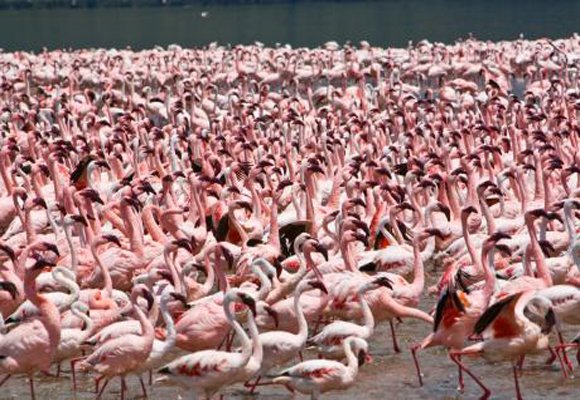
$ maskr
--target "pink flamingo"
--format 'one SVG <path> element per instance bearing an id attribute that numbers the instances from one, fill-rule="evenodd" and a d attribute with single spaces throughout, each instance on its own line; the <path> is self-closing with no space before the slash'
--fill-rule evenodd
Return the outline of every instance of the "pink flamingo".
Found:
<path id="1" fill-rule="evenodd" d="M 36 278 L 45 268 L 55 266 L 41 256 L 34 264 L 25 270 L 24 287 L 26 296 L 40 311 L 39 317 L 23 323 L 0 338 L 0 372 L 6 374 L 0 384 L 4 383 L 14 374 L 27 374 L 29 377 L 31 397 L 35 400 L 34 383 L 33 376 L 35 372 L 40 371 L 48 372 L 52 361 L 56 353 L 61 335 L 60 317 L 57 307 L 36 291 L 35 282 Z"/>

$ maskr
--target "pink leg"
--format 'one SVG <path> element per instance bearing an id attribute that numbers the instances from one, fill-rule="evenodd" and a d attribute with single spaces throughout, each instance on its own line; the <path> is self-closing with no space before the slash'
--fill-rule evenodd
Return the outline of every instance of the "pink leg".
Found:
<path id="1" fill-rule="evenodd" d="M 304 361 L 302 352 L 300 351 L 298 354 L 300 361 L 301 362 L 303 362 Z"/>
<path id="2" fill-rule="evenodd" d="M 411 351 L 413 359 L 417 374 L 418 379 L 420 386 L 423 386 L 422 373 L 421 375 L 420 367 L 417 356 L 417 351 L 419 350 L 420 346 L 421 345 L 416 345 L 411 348 Z"/>
<path id="3" fill-rule="evenodd" d="M 152 377 L 153 375 L 152 370 L 149 370 L 149 386 L 153 385 L 152 384 Z"/>
<path id="4" fill-rule="evenodd" d="M 95 379 L 95 393 L 98 393 L 99 391 L 99 386 L 100 382 L 104 377 L 105 376 L 100 376 L 96 378 Z M 108 378 L 106 383 L 107 384 L 108 382 Z"/>
<path id="5" fill-rule="evenodd" d="M 0 381 L 0 387 L 4 385 L 5 383 L 11 376 L 9 373 L 8 375 L 4 375 L 6 376 Z"/>
<path id="6" fill-rule="evenodd" d="M 552 346 L 548 346 L 548 350 L 550 351 L 550 356 L 545 362 L 546 365 L 551 365 L 555 361 L 557 357 L 557 353 L 554 350 Z"/>
<path id="7" fill-rule="evenodd" d="M 261 376 L 259 376 L 255 381 L 254 383 L 250 385 L 250 393 L 253 394 L 256 388 L 260 382 L 261 378 Z"/>
<path id="8" fill-rule="evenodd" d="M 562 354 L 563 360 L 571 371 L 573 370 L 573 366 L 567 355 L 565 346 L 562 349 Z M 558 337 L 560 345 L 562 345 L 564 344 L 564 340 L 562 335 L 559 331 L 558 333 Z"/>
<path id="9" fill-rule="evenodd" d="M 226 349 L 227 352 L 231 351 L 231 348 L 233 344 L 235 337 L 235 332 L 231 331 L 230 333 L 230 337 L 227 344 Z"/>
<path id="10" fill-rule="evenodd" d="M 464 391 L 465 384 L 464 383 L 463 371 L 461 367 L 458 367 L 458 385 L 457 390 L 461 393 L 465 392 Z"/>
<path id="11" fill-rule="evenodd" d="M 35 395 L 34 386 L 34 381 L 33 376 L 30 376 L 29 382 L 31 395 L 31 399 L 34 400 L 36 399 Z"/>
<path id="12" fill-rule="evenodd" d="M 126 388 L 125 377 L 122 376 L 121 379 L 121 400 L 124 400 L 125 398 L 125 390 Z"/>
<path id="13" fill-rule="evenodd" d="M 522 398 L 520 390 L 518 375 L 518 370 L 517 365 L 513 365 L 513 373 L 517 399 L 518 400 L 522 400 Z"/>
<path id="14" fill-rule="evenodd" d="M 450 356 L 452 361 L 460 368 L 468 374 L 480 387 L 484 392 L 484 394 L 481 399 L 487 399 L 491 396 L 491 391 L 485 386 L 481 380 L 461 363 L 460 359 L 461 353 L 459 352 L 450 352 Z"/>
<path id="15" fill-rule="evenodd" d="M 389 321 L 391 332 L 393 345 L 393 349 L 396 353 L 400 353 L 400 349 L 397 342 L 396 334 L 394 325 L 392 321 L 392 320 Z"/>
<path id="16" fill-rule="evenodd" d="M 319 315 L 316 321 L 313 331 L 312 336 L 315 336 L 318 332 L 319 327 L 322 319 L 322 315 Z"/>
<path id="17" fill-rule="evenodd" d="M 103 385 L 96 398 L 96 400 L 99 400 L 101 397 L 103 393 L 109 382 L 109 379 L 106 379 L 104 384 Z M 99 377 L 97 381 L 97 385 L 98 385 L 98 381 L 104 377 Z"/>
<path id="18" fill-rule="evenodd" d="M 575 343 L 570 343 L 572 344 L 568 344 L 558 345 L 556 348 L 556 353 L 557 353 L 560 360 L 561 367 L 563 371 L 564 377 L 568 378 L 568 373 L 567 368 L 559 353 L 560 350 L 565 351 L 565 349 L 570 348 L 579 348 L 579 345 Z M 578 361 L 580 365 L 580 355 L 577 355 Z M 571 373 L 573 370 L 573 366 L 570 370 Z"/>
<path id="19" fill-rule="evenodd" d="M 141 375 L 139 375 L 139 379 L 142 390 L 143 395 L 146 400 L 148 397 L 148 396 L 144 382 Z"/>
<path id="20" fill-rule="evenodd" d="M 76 391 L 77 389 L 76 375 L 76 371 L 75 367 L 77 362 L 81 361 L 87 357 L 83 357 L 72 359 L 70 363 L 72 375 L 73 385 L 73 390 Z M 99 390 L 97 389 L 95 392 L 96 392 Z"/>

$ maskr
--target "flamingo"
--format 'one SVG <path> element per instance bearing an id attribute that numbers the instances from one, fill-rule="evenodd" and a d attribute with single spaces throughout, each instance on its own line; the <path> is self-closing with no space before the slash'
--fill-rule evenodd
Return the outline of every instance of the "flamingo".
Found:
<path id="1" fill-rule="evenodd" d="M 5 383 L 14 374 L 27 374 L 29 377 L 31 397 L 35 399 L 33 374 L 38 371 L 48 371 L 56 353 L 61 335 L 61 329 L 58 308 L 35 290 L 35 279 L 46 267 L 50 268 L 55 265 L 41 256 L 34 264 L 25 270 L 24 287 L 26 296 L 40 311 L 39 317 L 20 324 L 0 339 L 0 370 L 5 376 L 1 383 Z"/>
<path id="2" fill-rule="evenodd" d="M 147 318 L 145 314 L 136 304 L 139 295 L 144 296 L 148 303 L 153 303 L 153 297 L 146 287 L 140 286 L 133 287 L 132 296 L 133 310 L 136 314 L 141 326 L 141 335 L 129 334 L 115 338 L 104 343 L 95 349 L 90 356 L 83 360 L 80 366 L 82 369 L 91 370 L 99 374 L 99 379 L 106 379 L 98 394 L 97 399 L 101 397 L 110 380 L 116 376 L 121 376 L 121 398 L 124 398 L 124 393 L 126 389 L 125 376 L 140 367 L 142 363 L 146 361 L 152 349 L 154 337 L 154 329 L 151 323 Z"/>
<path id="3" fill-rule="evenodd" d="M 321 393 L 336 390 L 344 390 L 351 386 L 355 381 L 359 371 L 359 367 L 364 364 L 368 353 L 368 344 L 364 339 L 356 337 L 348 337 L 343 341 L 344 354 L 346 355 L 347 365 L 331 360 L 311 360 L 305 361 L 282 371 L 274 378 L 274 383 L 282 384 L 292 391 L 296 390 L 301 393 L 311 395 L 311 399 L 318 399 Z"/>
<path id="4" fill-rule="evenodd" d="M 157 371 L 165 378 L 175 382 L 195 392 L 198 397 L 210 398 L 224 387 L 238 380 L 239 377 L 245 375 L 242 371 L 250 361 L 258 343 L 256 323 L 250 322 L 251 340 L 247 335 L 239 323 L 235 320 L 231 310 L 232 303 L 239 302 L 249 307 L 251 312 L 255 316 L 255 300 L 249 295 L 238 289 L 230 289 L 224 297 L 223 308 L 228 322 L 242 341 L 242 351 L 233 353 L 215 350 L 208 350 L 196 352 L 179 358 Z M 249 321 L 253 321 L 253 317 L 249 317 Z"/>
<path id="5" fill-rule="evenodd" d="M 512 361 L 514 381 L 517 400 L 522 399 L 518 377 L 517 362 L 523 355 L 537 352 L 546 348 L 548 344 L 548 334 L 555 323 L 555 316 L 550 302 L 541 297 L 536 297 L 534 291 L 516 293 L 497 302 L 484 312 L 476 324 L 474 330 L 474 334 L 483 334 L 483 341 L 459 350 L 452 351 L 450 355 L 452 360 L 473 379 L 484 391 L 484 398 L 488 398 L 492 392 L 460 361 L 460 356 L 480 356 L 489 361 Z M 532 305 L 541 312 L 543 320 L 540 326 L 530 320 L 526 315 L 526 308 Z"/>

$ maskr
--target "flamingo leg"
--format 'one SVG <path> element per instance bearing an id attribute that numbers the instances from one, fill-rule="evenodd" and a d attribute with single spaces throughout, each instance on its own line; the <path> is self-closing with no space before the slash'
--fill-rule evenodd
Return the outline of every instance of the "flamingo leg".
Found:
<path id="1" fill-rule="evenodd" d="M 568 343 L 570 344 L 565 344 L 559 345 L 556 347 L 556 351 L 559 355 L 559 351 L 561 350 L 563 351 L 568 348 L 579 348 L 579 351 L 577 355 L 577 359 L 579 364 L 580 364 L 580 348 L 578 344 L 576 343 Z M 568 372 L 565 365 L 563 361 L 561 361 L 561 365 L 565 377 L 568 377 Z M 570 370 L 571 373 L 573 370 L 573 366 Z"/>
<path id="2" fill-rule="evenodd" d="M 573 366 L 567 355 L 566 351 L 566 347 L 562 347 L 562 356 L 563 360 L 571 371 L 573 370 Z M 562 335 L 561 332 L 558 332 L 558 334 L 559 344 L 562 345 L 565 343 Z"/>
<path id="3" fill-rule="evenodd" d="M 148 383 L 150 387 L 152 384 L 152 380 L 153 374 L 152 370 L 149 370 L 149 381 Z"/>
<path id="4" fill-rule="evenodd" d="M 77 389 L 76 375 L 76 371 L 75 367 L 78 362 L 86 358 L 85 356 L 74 359 L 71 360 L 70 363 L 72 375 L 73 385 L 73 390 L 76 391 Z M 98 391 L 98 387 L 95 391 L 96 392 Z"/>
<path id="5" fill-rule="evenodd" d="M 61 369 L 61 363 L 58 363 L 57 368 L 56 377 L 60 377 Z"/>
<path id="6" fill-rule="evenodd" d="M 142 390 L 143 395 L 146 400 L 148 397 L 147 391 L 143 380 L 141 375 L 139 375 L 139 379 Z"/>
<path id="7" fill-rule="evenodd" d="M 31 398 L 32 400 L 36 400 L 34 388 L 34 381 L 33 376 L 30 376 L 29 383 L 31 395 Z"/>
<path id="8" fill-rule="evenodd" d="M 513 373 L 514 381 L 516 392 L 516 396 L 517 400 L 522 400 L 522 396 L 521 395 L 519 382 L 518 375 L 518 369 L 517 364 L 514 364 L 513 367 Z"/>
<path id="9" fill-rule="evenodd" d="M 99 391 L 99 386 L 100 382 L 104 377 L 105 376 L 100 376 L 95 379 L 95 393 L 98 393 Z M 108 379 L 107 382 L 108 384 Z"/>
<path id="10" fill-rule="evenodd" d="M 230 352 L 235 338 L 235 332 L 231 331 L 230 332 L 230 336 L 226 346 L 226 351 Z"/>
<path id="11" fill-rule="evenodd" d="M 244 384 L 245 387 L 250 388 L 249 391 L 249 393 L 253 394 L 256 388 L 259 384 L 262 377 L 260 375 L 255 381 L 253 384 L 249 382 L 249 381 Z"/>
<path id="12" fill-rule="evenodd" d="M 420 366 L 417 355 L 417 351 L 419 350 L 420 346 L 421 345 L 416 345 L 411 348 L 411 351 L 414 363 L 416 370 L 419 383 L 420 386 L 423 386 L 422 374 L 421 373 Z"/>
<path id="13" fill-rule="evenodd" d="M 392 321 L 393 320 L 389 320 L 390 327 L 392 338 L 393 345 L 393 349 L 396 353 L 400 353 L 401 351 L 398 345 L 395 329 L 394 325 Z"/>
<path id="14" fill-rule="evenodd" d="M 12 375 L 8 374 L 0 381 L 0 387 L 4 385 L 4 384 L 11 376 Z"/>
<path id="15" fill-rule="evenodd" d="M 491 392 L 476 375 L 467 368 L 460 360 L 461 352 L 450 352 L 451 359 L 457 366 L 468 374 L 484 392 L 484 395 L 480 399 L 487 399 L 491 396 Z"/>
<path id="16" fill-rule="evenodd" d="M 465 386 L 463 374 L 463 371 L 461 367 L 458 367 L 458 385 L 457 390 L 461 393 L 465 392 L 464 391 Z"/>
<path id="17" fill-rule="evenodd" d="M 105 382 L 100 390 L 97 395 L 96 400 L 99 400 L 101 397 L 103 393 L 109 382 L 109 379 L 106 379 Z M 97 378 L 99 381 L 104 377 L 101 377 Z M 98 380 L 97 383 L 98 385 Z"/>
<path id="18" fill-rule="evenodd" d="M 312 335 L 314 336 L 314 335 L 318 334 L 319 327 L 322 321 L 322 315 L 320 314 L 317 319 L 314 327 Z"/>
<path id="19" fill-rule="evenodd" d="M 303 362 L 304 361 L 302 352 L 301 350 L 298 354 L 300 361 L 301 362 Z"/>
<path id="20" fill-rule="evenodd" d="M 121 400 L 124 400 L 125 398 L 125 391 L 126 387 L 125 378 L 123 375 L 121 378 Z"/>

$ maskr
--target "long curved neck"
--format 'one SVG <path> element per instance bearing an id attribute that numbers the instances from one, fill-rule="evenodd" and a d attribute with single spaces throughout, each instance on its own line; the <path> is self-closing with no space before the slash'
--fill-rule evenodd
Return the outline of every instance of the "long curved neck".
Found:
<path id="1" fill-rule="evenodd" d="M 251 356 L 258 365 L 261 365 L 263 358 L 263 347 L 259 338 L 259 332 L 253 315 L 250 313 L 249 317 L 247 322 L 251 339 L 252 349 L 252 354 Z"/>
<path id="2" fill-rule="evenodd" d="M 26 236 L 28 243 L 34 243 L 36 240 L 37 236 L 36 232 L 32 223 L 31 215 L 32 209 L 28 207 L 25 207 L 24 214 L 24 220 L 25 224 L 24 224 L 26 235 Z"/>
<path id="3" fill-rule="evenodd" d="M 13 182 L 7 170 L 6 165 L 6 156 L 3 152 L 1 153 L 0 154 L 0 175 L 1 175 L 4 186 L 7 191 L 7 195 L 12 195 L 14 188 Z"/>
<path id="4" fill-rule="evenodd" d="M 490 235 L 496 232 L 496 227 L 494 218 L 490 211 L 484 196 L 483 196 L 479 198 L 479 201 L 482 213 L 483 214 L 487 224 L 487 234 Z"/>
<path id="5" fill-rule="evenodd" d="M 170 351 L 175 345 L 177 335 L 174 321 L 169 311 L 167 306 L 167 302 L 162 300 L 160 305 L 161 313 L 163 319 L 165 323 L 166 329 L 166 337 L 160 352 L 163 355 Z"/>
<path id="6" fill-rule="evenodd" d="M 348 340 L 343 341 L 344 351 L 347 361 L 347 368 L 349 371 L 353 376 L 357 374 L 358 370 L 358 359 L 357 357 L 354 353 Z"/>
<path id="7" fill-rule="evenodd" d="M 576 234 L 573 219 L 571 203 L 564 203 L 564 218 L 565 226 L 567 233 L 569 241 L 568 252 L 572 252 L 576 236 Z"/>
<path id="8" fill-rule="evenodd" d="M 471 239 L 471 236 L 468 229 L 467 222 L 467 216 L 462 219 L 462 228 L 464 241 L 473 264 L 476 268 L 478 273 L 484 272 L 483 267 L 480 260 L 477 255 L 475 247 Z"/>
<path id="9" fill-rule="evenodd" d="M 414 243 L 413 248 L 414 264 L 413 271 L 414 275 L 412 283 L 410 284 L 411 288 L 421 293 L 423 290 L 425 282 L 424 265 L 418 243 Z"/>
<path id="10" fill-rule="evenodd" d="M 125 226 L 132 251 L 137 255 L 142 258 L 145 254 L 145 250 L 141 233 L 139 226 L 139 223 L 135 214 L 130 205 L 128 205 L 125 201 L 121 201 L 121 212 L 123 216 L 125 222 Z"/>
<path id="11" fill-rule="evenodd" d="M 455 188 L 447 179 L 445 182 L 445 189 L 449 203 L 449 206 L 453 215 L 453 221 L 460 217 L 461 212 L 459 202 Z"/>
<path id="12" fill-rule="evenodd" d="M 57 282 L 69 291 L 68 305 L 72 304 L 72 303 L 78 299 L 80 290 L 79 286 L 71 279 L 66 276 L 64 272 L 55 269 L 53 272 L 53 276 L 56 282 Z"/>
<path id="13" fill-rule="evenodd" d="M 306 207 L 306 219 L 311 222 L 310 235 L 317 235 L 318 227 L 318 222 L 316 219 L 314 204 L 314 195 L 311 182 L 312 178 L 311 174 L 307 174 L 306 177 L 305 197 Z"/>
<path id="14" fill-rule="evenodd" d="M 69 250 L 71 258 L 71 269 L 76 275 L 78 272 L 78 258 L 75 247 L 72 240 L 70 232 L 71 227 L 70 224 L 64 223 L 63 228 L 65 236 Z"/>
<path id="15" fill-rule="evenodd" d="M 113 295 L 113 284 L 111 276 L 108 267 L 103 264 L 99 254 L 98 253 L 97 245 L 93 243 L 91 246 L 91 250 L 93 257 L 103 276 L 104 284 L 104 289 L 106 293 L 108 298 L 111 299 Z"/>
<path id="16" fill-rule="evenodd" d="M 155 334 L 153 325 L 145 313 L 134 303 L 133 309 L 136 313 L 141 326 L 141 337 L 147 340 L 150 340 L 152 345 Z"/>
<path id="17" fill-rule="evenodd" d="M 281 248 L 279 236 L 278 210 L 278 203 L 276 199 L 272 195 L 272 203 L 270 217 L 270 230 L 268 240 L 268 244 L 274 247 L 279 250 Z"/>
<path id="18" fill-rule="evenodd" d="M 41 321 L 47 331 L 49 338 L 49 343 L 51 354 L 55 352 L 60 340 L 61 331 L 60 316 L 58 309 L 52 302 L 43 296 L 37 293 L 35 281 L 38 274 L 38 272 L 31 272 L 27 271 L 25 278 L 24 285 L 26 297 L 37 307 L 42 317 Z"/>
<path id="19" fill-rule="evenodd" d="M 142 216 L 144 225 L 152 239 L 157 242 L 164 244 L 168 242 L 168 238 L 163 231 L 157 222 L 156 222 L 153 214 L 154 210 L 158 210 L 158 206 L 151 204 L 147 204 L 143 209 Z"/>
<path id="20" fill-rule="evenodd" d="M 481 261 L 483 268 L 485 277 L 484 278 L 485 282 L 483 290 L 483 296 L 485 307 L 489 302 L 494 291 L 496 286 L 496 279 L 495 272 L 489 263 L 489 256 L 490 248 L 484 244 L 481 257 Z"/>
<path id="21" fill-rule="evenodd" d="M 238 233 L 241 239 L 241 245 L 244 250 L 247 246 L 247 242 L 249 237 L 247 233 L 240 224 L 237 220 L 235 216 L 235 212 L 236 208 L 232 209 L 231 207 L 228 211 L 228 217 L 230 222 L 234 228 Z"/>
<path id="22" fill-rule="evenodd" d="M 73 307 L 72 306 L 71 311 L 75 316 L 83 321 L 83 326 L 82 331 L 86 333 L 87 335 L 91 333 L 94 325 L 93 321 L 89 316 L 84 313 L 79 311 L 77 308 Z"/>
<path id="23" fill-rule="evenodd" d="M 254 273 L 258 278 L 260 282 L 260 288 L 256 297 L 260 300 L 264 300 L 270 291 L 272 286 L 270 281 L 258 265 L 253 264 L 252 269 Z"/>
<path id="24" fill-rule="evenodd" d="M 365 293 L 372 288 L 365 287 L 358 291 L 359 300 L 363 317 L 363 322 L 366 329 L 371 333 L 374 329 L 374 318 L 372 312 L 368 303 L 365 298 Z"/>
<path id="25" fill-rule="evenodd" d="M 355 259 L 354 255 L 349 246 L 350 242 L 346 240 L 342 239 L 341 242 L 341 251 L 347 271 L 348 270 L 353 272 L 357 272 Z"/>
<path id="26" fill-rule="evenodd" d="M 543 254 L 538 240 L 534 223 L 533 219 L 528 219 L 526 222 L 530 238 L 530 243 L 532 247 L 532 253 L 536 261 L 536 271 L 538 278 L 544 282 L 547 287 L 552 286 L 553 282 L 548 268 L 545 262 Z"/>
<path id="27" fill-rule="evenodd" d="M 241 354 L 242 356 L 240 362 L 238 366 L 240 367 L 245 365 L 249 360 L 252 354 L 252 343 L 249 338 L 245 331 L 237 320 L 235 320 L 234 316 L 231 310 L 232 299 L 228 298 L 227 295 L 224 301 L 224 311 L 229 324 L 234 330 L 236 334 L 240 339 L 242 343 L 242 350 Z"/>
<path id="28" fill-rule="evenodd" d="M 173 252 L 171 249 L 164 249 L 163 256 L 166 264 L 170 271 L 172 278 L 175 290 L 178 293 L 183 294 L 183 287 L 180 275 L 175 265 L 174 260 L 171 256 Z"/>
<path id="29" fill-rule="evenodd" d="M 216 276 L 215 271 L 210 262 L 209 256 L 206 251 L 206 255 L 204 257 L 204 268 L 206 275 L 206 279 L 202 287 L 202 293 L 206 294 L 210 293 L 215 284 Z M 216 261 L 217 261 L 217 256 L 215 257 Z"/>
<path id="30" fill-rule="evenodd" d="M 301 343 L 305 343 L 308 337 L 308 324 L 305 316 L 304 311 L 300 303 L 300 298 L 302 293 L 305 288 L 299 287 L 295 290 L 294 301 L 294 309 L 298 324 L 298 331 L 297 336 L 301 342 Z"/>

